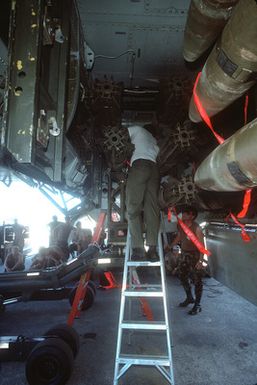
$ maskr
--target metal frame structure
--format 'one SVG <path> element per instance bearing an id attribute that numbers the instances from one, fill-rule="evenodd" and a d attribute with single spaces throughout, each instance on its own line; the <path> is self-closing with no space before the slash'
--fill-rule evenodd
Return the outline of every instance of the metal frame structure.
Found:
<path id="1" fill-rule="evenodd" d="M 8 153 L 4 157 L 14 170 L 17 166 L 23 173 L 44 181 L 72 184 L 77 177 L 77 170 L 82 169 L 73 149 L 66 138 L 67 131 L 75 113 L 79 97 L 80 61 L 84 58 L 80 56 L 81 47 L 80 38 L 82 40 L 80 24 L 76 3 L 70 0 L 45 2 L 45 0 L 25 0 L 24 2 L 14 1 L 12 6 L 9 33 L 9 45 L 7 86 L 5 97 L 5 107 L 1 142 Z M 80 177 L 81 184 L 86 176 L 85 169 Z M 77 187 L 77 179 L 74 186 Z"/>
<path id="2" fill-rule="evenodd" d="M 0 286 L 1 300 L 0 305 L 3 306 L 21 301 L 45 299 L 45 300 L 54 299 L 61 299 L 66 298 L 71 289 L 67 290 L 66 285 L 71 282 L 78 279 L 83 273 L 95 265 L 95 259 L 98 255 L 99 251 L 98 247 L 93 245 L 89 247 L 76 258 L 54 269 L 49 270 L 16 272 L 6 273 L 0 274 Z"/>

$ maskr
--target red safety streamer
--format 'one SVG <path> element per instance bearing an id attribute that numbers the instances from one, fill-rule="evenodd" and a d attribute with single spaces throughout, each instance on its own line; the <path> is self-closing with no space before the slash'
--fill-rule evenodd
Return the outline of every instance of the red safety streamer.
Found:
<path id="1" fill-rule="evenodd" d="M 181 219 L 177 217 L 178 222 L 180 226 L 185 233 L 188 237 L 194 244 L 201 253 L 206 255 L 210 257 L 211 253 L 209 250 L 205 249 L 204 245 L 200 242 L 196 236 L 190 229 Z"/>
<path id="2" fill-rule="evenodd" d="M 205 249 L 205 246 L 199 241 L 197 237 L 190 229 L 178 216 L 176 212 L 175 208 L 173 208 L 174 213 L 176 216 L 178 223 L 182 229 L 188 237 L 194 244 L 201 253 L 206 255 L 210 257 L 211 253 L 209 250 Z"/>
<path id="3" fill-rule="evenodd" d="M 245 229 L 245 225 L 244 225 L 238 221 L 236 217 L 231 213 L 230 214 L 230 215 L 233 220 L 237 225 L 241 227 L 242 231 L 241 229 L 241 236 L 244 242 L 250 242 L 251 240 L 251 239 L 247 233 L 246 233 Z"/>
<path id="4" fill-rule="evenodd" d="M 251 197 L 252 189 L 247 189 L 244 195 L 243 206 L 242 210 L 237 214 L 237 218 L 244 218 L 246 215 L 250 205 L 251 201 Z"/>
<path id="5" fill-rule="evenodd" d="M 172 212 L 170 208 L 168 208 L 167 218 L 168 222 L 171 222 L 172 214 Z"/>
<path id="6" fill-rule="evenodd" d="M 242 210 L 237 214 L 237 218 L 244 218 L 246 215 L 250 205 L 251 201 L 251 197 L 252 189 L 247 189 L 244 195 L 243 206 Z M 246 126 L 247 122 L 248 108 L 249 98 L 247 94 L 245 98 L 244 113 L 244 123 Z"/>
<path id="7" fill-rule="evenodd" d="M 110 289 L 121 287 L 118 284 L 111 271 L 107 271 L 103 273 L 105 274 L 104 275 L 106 279 L 109 283 L 109 285 L 103 286 L 102 287 L 107 290 Z"/>
<path id="8" fill-rule="evenodd" d="M 214 135 L 217 140 L 219 144 L 222 144 L 224 142 L 224 138 L 219 135 L 214 129 L 210 119 L 205 110 L 196 92 L 197 85 L 199 81 L 201 74 L 201 72 L 199 72 L 196 79 L 193 90 L 193 95 L 195 104 L 198 110 L 201 117 L 206 124 L 210 129 Z"/>

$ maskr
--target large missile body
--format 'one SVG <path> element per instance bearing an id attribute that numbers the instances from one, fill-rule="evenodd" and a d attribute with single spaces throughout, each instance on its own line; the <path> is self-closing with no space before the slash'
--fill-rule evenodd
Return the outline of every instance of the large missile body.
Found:
<path id="1" fill-rule="evenodd" d="M 191 0 L 191 2 L 189 10 L 185 29 L 184 38 L 183 56 L 186 61 L 192 62 L 198 59 L 215 41 L 220 34 L 226 23 L 231 15 L 232 9 L 239 0 Z"/>
<path id="2" fill-rule="evenodd" d="M 256 82 L 257 74 L 257 4 L 255 0 L 240 0 L 233 12 L 223 31 L 220 41 L 216 44 L 205 64 L 198 84 L 196 88 L 196 92 L 204 109 L 210 117 L 221 111 L 241 96 Z M 192 97 L 189 110 L 189 118 L 194 122 L 200 122 L 201 118 L 196 106 Z"/>
<path id="3" fill-rule="evenodd" d="M 199 166 L 195 174 L 194 180 L 197 186 L 204 190 L 215 191 L 239 191 L 248 189 L 257 186 L 257 152 L 256 148 L 257 138 L 257 117 L 238 131 L 229 138 L 222 144 L 217 147 Z"/>

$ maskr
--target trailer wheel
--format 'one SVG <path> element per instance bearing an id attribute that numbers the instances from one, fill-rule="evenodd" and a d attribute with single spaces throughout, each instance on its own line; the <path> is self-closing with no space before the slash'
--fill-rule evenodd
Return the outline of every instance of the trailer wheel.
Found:
<path id="1" fill-rule="evenodd" d="M 88 282 L 87 280 L 87 285 L 91 287 L 93 290 L 95 296 L 97 291 L 97 290 L 95 282 L 91 280 L 89 280 Z M 77 288 L 79 284 L 79 282 L 76 282 L 75 287 Z"/>
<path id="2" fill-rule="evenodd" d="M 96 284 L 91 280 L 88 281 L 88 286 L 90 286 L 93 290 L 95 296 L 96 294 Z"/>
<path id="3" fill-rule="evenodd" d="M 85 296 L 81 305 L 81 310 L 84 311 L 88 309 L 93 305 L 94 299 L 94 292 L 90 285 L 88 285 L 87 288 Z M 75 296 L 77 288 L 76 287 L 72 289 L 69 296 L 69 301 L 71 305 L 72 306 Z"/>
<path id="4" fill-rule="evenodd" d="M 67 344 L 68 344 L 72 351 L 75 359 L 76 355 L 77 356 L 79 349 L 80 344 L 79 337 L 79 336 L 75 329 L 70 326 L 66 324 L 59 324 L 49 329 L 44 335 L 45 336 L 51 336 L 59 338 L 65 342 Z"/>
<path id="5" fill-rule="evenodd" d="M 0 296 L 0 314 L 4 312 L 5 311 L 4 298 L 1 294 Z"/>
<path id="6" fill-rule="evenodd" d="M 64 385 L 71 375 L 73 364 L 73 354 L 69 346 L 62 340 L 58 338 L 50 338 L 43 341 L 36 345 L 29 355 L 26 364 L 26 376 L 27 380 L 30 385 Z"/>

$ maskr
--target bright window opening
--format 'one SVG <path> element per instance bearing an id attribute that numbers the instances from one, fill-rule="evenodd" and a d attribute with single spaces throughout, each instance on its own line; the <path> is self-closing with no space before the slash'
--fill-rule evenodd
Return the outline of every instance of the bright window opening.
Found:
<path id="1" fill-rule="evenodd" d="M 13 181 L 9 187 L 0 182 L 0 225 L 11 225 L 14 223 L 14 219 L 17 219 L 19 224 L 29 227 L 29 239 L 25 240 L 25 246 L 31 248 L 32 253 L 37 252 L 39 248 L 43 246 L 47 247 L 49 242 L 49 228 L 48 224 L 52 221 L 53 214 L 57 216 L 58 220 L 64 222 L 65 217 L 61 211 L 45 197 L 37 187 L 29 187 L 26 183 L 19 181 Z M 89 228 L 93 231 L 97 223 L 89 216 L 86 216 L 80 219 L 83 228 Z M 67 208 L 70 208 L 72 202 L 67 201 Z"/>

